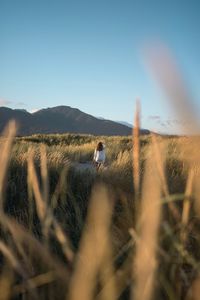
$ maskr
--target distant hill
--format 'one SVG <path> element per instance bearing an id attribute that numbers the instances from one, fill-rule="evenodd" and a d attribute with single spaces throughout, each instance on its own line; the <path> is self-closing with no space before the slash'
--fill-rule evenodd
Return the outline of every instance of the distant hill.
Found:
<path id="1" fill-rule="evenodd" d="M 1 132 L 10 119 L 16 120 L 19 126 L 18 134 L 21 135 L 43 134 L 54 133 L 80 133 L 98 135 L 129 135 L 132 133 L 132 129 L 124 124 L 120 124 L 116 122 L 108 120 L 100 119 L 88 114 L 83 112 L 78 109 L 67 106 L 57 106 L 57 107 L 42 109 L 34 113 L 30 113 L 25 110 L 16 109 L 12 109 L 5 107 L 0 107 L 0 130 Z M 140 132 L 146 134 L 150 131 L 145 130 Z"/>
<path id="2" fill-rule="evenodd" d="M 115 120 L 114 122 L 124 125 L 128 127 L 133 128 L 133 125 L 125 121 L 117 121 Z M 98 119 L 103 120 L 105 120 L 105 118 L 99 117 L 98 118 Z"/>
<path id="3" fill-rule="evenodd" d="M 115 121 L 118 123 L 124 125 L 128 127 L 133 128 L 133 125 L 127 122 L 123 121 Z"/>

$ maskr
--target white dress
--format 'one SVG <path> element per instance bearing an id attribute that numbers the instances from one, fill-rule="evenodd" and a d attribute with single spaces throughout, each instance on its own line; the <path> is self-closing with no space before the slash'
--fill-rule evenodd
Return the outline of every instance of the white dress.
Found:
<path id="1" fill-rule="evenodd" d="M 104 149 L 101 151 L 99 151 L 95 149 L 94 154 L 94 161 L 100 163 L 104 163 L 105 161 L 105 150 Z"/>

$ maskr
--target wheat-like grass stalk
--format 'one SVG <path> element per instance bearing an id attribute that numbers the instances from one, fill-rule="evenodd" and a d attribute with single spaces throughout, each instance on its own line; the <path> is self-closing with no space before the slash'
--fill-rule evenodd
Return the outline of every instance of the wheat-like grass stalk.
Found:
<path id="1" fill-rule="evenodd" d="M 1 152 L 0 159 L 0 164 L 1 168 L 0 177 L 0 209 L 3 210 L 4 198 L 5 194 L 6 182 L 6 175 L 10 158 L 11 154 L 12 142 L 13 144 L 14 137 L 16 133 L 16 124 L 14 121 L 10 121 L 7 126 L 4 132 L 3 133 L 3 143 L 1 140 L 0 149 L 0 154 Z"/>
<path id="2" fill-rule="evenodd" d="M 14 270 L 21 276 L 22 276 L 23 280 L 26 280 L 28 277 L 28 275 L 24 269 L 14 253 L 4 242 L 0 240 L 0 251 L 8 261 Z M 27 287 L 29 291 L 31 288 L 31 292 L 33 299 L 37 299 L 38 297 L 37 292 L 34 290 L 31 282 L 28 282 Z"/>
<path id="3" fill-rule="evenodd" d="M 37 211 L 38 216 L 41 222 L 43 222 L 47 212 L 46 204 L 44 201 L 42 194 L 40 190 L 38 179 L 34 165 L 33 160 L 33 151 L 30 151 L 28 159 L 28 174 L 30 182 L 33 191 L 34 197 L 35 195 L 35 200 Z"/>
<path id="4" fill-rule="evenodd" d="M 15 255 L 12 251 L 4 242 L 0 240 L 0 251 L 7 259 L 12 266 L 14 270 L 15 270 L 24 278 L 28 277 L 27 276 L 25 270 L 24 271 L 20 263 Z"/>
<path id="5" fill-rule="evenodd" d="M 200 290 L 200 277 L 199 274 L 197 278 L 196 278 L 187 292 L 185 299 L 186 300 L 199 300 Z"/>
<path id="6" fill-rule="evenodd" d="M 166 197 L 170 197 L 169 191 L 166 179 L 165 172 L 165 166 L 164 161 L 165 161 L 164 157 L 165 157 L 163 145 L 159 144 L 159 143 L 155 134 L 152 134 L 152 145 L 154 149 L 155 156 L 155 160 L 159 176 L 162 183 L 162 189 L 165 196 Z M 174 203 L 171 200 L 168 204 L 169 208 L 173 215 L 176 220 L 179 221 L 180 219 L 180 214 Z"/>
<path id="7" fill-rule="evenodd" d="M 136 108 L 134 124 L 133 131 L 133 179 L 134 189 L 136 202 L 139 196 L 140 182 L 140 103 L 138 99 L 136 103 Z"/>
<path id="8" fill-rule="evenodd" d="M 192 168 L 190 168 L 187 180 L 186 188 L 185 193 L 185 197 L 183 201 L 182 221 L 183 228 L 181 232 L 181 238 L 184 243 L 186 241 L 187 233 L 186 226 L 187 226 L 189 221 L 189 217 L 191 206 L 191 199 L 193 187 L 194 177 L 195 176 L 194 169 Z"/>
<path id="9" fill-rule="evenodd" d="M 10 232 L 11 236 L 16 238 L 15 239 L 22 245 L 26 248 L 28 246 L 30 247 L 29 250 L 30 251 L 29 256 L 30 260 L 32 255 L 37 255 L 37 259 L 42 261 L 45 264 L 55 271 L 59 279 L 67 282 L 69 278 L 69 270 L 62 264 L 52 255 L 48 249 L 23 227 L 16 221 L 13 219 L 5 215 L 1 215 L 1 219 L 0 217 L 1 222 L 8 232 Z"/>
<path id="10" fill-rule="evenodd" d="M 67 260 L 71 263 L 73 259 L 74 256 L 70 241 L 69 240 L 65 234 L 55 218 L 52 213 L 51 210 L 50 206 L 47 206 L 47 204 L 43 199 L 41 191 L 40 191 L 38 179 L 36 173 L 36 172 L 33 161 L 33 153 L 30 153 L 29 159 L 28 162 L 28 170 L 30 181 L 35 199 L 38 216 L 39 216 L 44 234 L 48 234 L 49 228 L 52 223 L 54 227 L 54 233 L 57 239 L 61 245 Z"/>
<path id="11" fill-rule="evenodd" d="M 97 273 L 104 261 L 109 239 L 109 229 L 111 220 L 112 208 L 112 202 L 109 196 L 108 191 L 105 186 L 99 185 L 93 188 L 90 204 L 89 211 L 83 235 L 80 246 L 79 252 L 76 259 L 77 259 L 75 266 L 74 274 L 72 276 L 71 282 L 69 290 L 69 294 L 67 299 L 74 300 L 80 299 L 85 300 L 91 300 L 93 299 L 97 282 Z M 114 291 L 109 291 L 113 295 Z"/>
<path id="12" fill-rule="evenodd" d="M 42 179 L 43 193 L 43 197 L 44 201 L 47 203 L 48 206 L 49 189 L 48 168 L 47 170 L 47 154 L 46 147 L 43 143 L 40 148 L 41 160 L 41 175 Z"/>
<path id="13" fill-rule="evenodd" d="M 179 122 L 182 126 L 184 133 L 193 134 L 194 132 L 198 132 L 198 122 L 196 116 L 196 112 L 194 106 L 193 99 L 182 76 L 178 69 L 177 65 L 170 52 L 167 48 L 160 44 L 155 48 L 149 49 L 146 56 L 151 69 L 159 84 L 161 86 L 168 97 L 168 100 L 179 118 Z"/>
<path id="14" fill-rule="evenodd" d="M 107 244 L 105 247 L 105 251 L 104 258 L 100 267 L 99 274 L 100 272 L 100 281 L 102 285 L 103 286 L 101 291 L 98 295 L 97 300 L 104 300 L 117 299 L 117 293 L 116 278 L 114 275 L 114 267 L 112 258 L 113 256 L 112 252 L 112 248 L 110 238 L 108 241 L 107 239 Z"/>
<path id="15" fill-rule="evenodd" d="M 0 299 L 3 300 L 10 300 L 12 296 L 12 289 L 14 278 L 13 270 L 10 270 L 8 266 L 8 264 L 4 264 L 6 265 L 2 268 L 2 270 L 0 278 Z"/>
<path id="16" fill-rule="evenodd" d="M 49 284 L 57 280 L 58 278 L 56 273 L 54 272 L 56 271 L 48 271 L 50 272 L 43 273 L 28 279 L 25 281 L 23 283 L 14 285 L 13 290 L 13 295 L 17 295 L 15 296 L 25 293 L 27 290 L 27 285 L 32 287 L 32 289 L 37 289 L 42 286 Z"/>
<path id="17" fill-rule="evenodd" d="M 155 274 L 157 266 L 157 260 L 156 251 L 159 227 L 161 215 L 161 204 L 160 200 L 161 196 L 161 183 L 156 166 L 155 157 L 154 153 L 151 148 L 146 162 L 143 186 L 142 188 L 141 213 L 139 218 L 137 227 L 139 231 L 139 236 L 140 238 L 136 245 L 136 254 L 133 265 L 134 283 L 132 286 L 132 299 L 137 300 L 142 300 L 140 299 L 148 300 L 152 299 L 153 293 L 155 287 L 154 283 L 155 279 Z"/>

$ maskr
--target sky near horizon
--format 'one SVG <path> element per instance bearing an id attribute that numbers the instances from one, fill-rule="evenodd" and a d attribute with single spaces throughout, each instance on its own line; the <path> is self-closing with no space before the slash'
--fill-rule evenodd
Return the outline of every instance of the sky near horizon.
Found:
<path id="1" fill-rule="evenodd" d="M 154 0 L 150 1 L 134 0 L 84 0 L 33 0 L 0 0 L 0 106 L 7 106 L 13 108 L 20 108 L 32 111 L 42 108 L 63 105 L 71 106 L 98 117 L 132 123 L 136 98 L 140 98 L 142 109 L 142 127 L 163 132 L 176 132 L 177 117 L 170 108 L 162 91 L 156 83 L 144 61 L 143 48 L 155 41 L 160 41 L 169 48 L 175 59 L 197 105 L 200 94 L 200 61 L 199 57 L 200 49 L 200 1 Z"/>

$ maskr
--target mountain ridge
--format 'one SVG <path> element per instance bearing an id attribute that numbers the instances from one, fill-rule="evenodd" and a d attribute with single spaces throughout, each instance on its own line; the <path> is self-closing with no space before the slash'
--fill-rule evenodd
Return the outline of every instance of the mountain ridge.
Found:
<path id="1" fill-rule="evenodd" d="M 59 105 L 61 106 L 50 107 L 41 109 L 35 112 L 31 113 L 23 109 L 13 109 L 6 107 L 0 107 L 0 133 L 8 122 L 12 119 L 16 120 L 19 126 L 18 135 L 22 135 L 22 136 L 35 134 L 66 133 L 78 133 L 98 135 L 129 135 L 132 133 L 132 129 L 124 124 L 121 124 L 117 122 L 105 119 L 101 120 L 76 108 L 73 108 L 69 106 Z M 147 130 L 141 130 L 141 134 L 147 134 L 150 132 Z"/>

